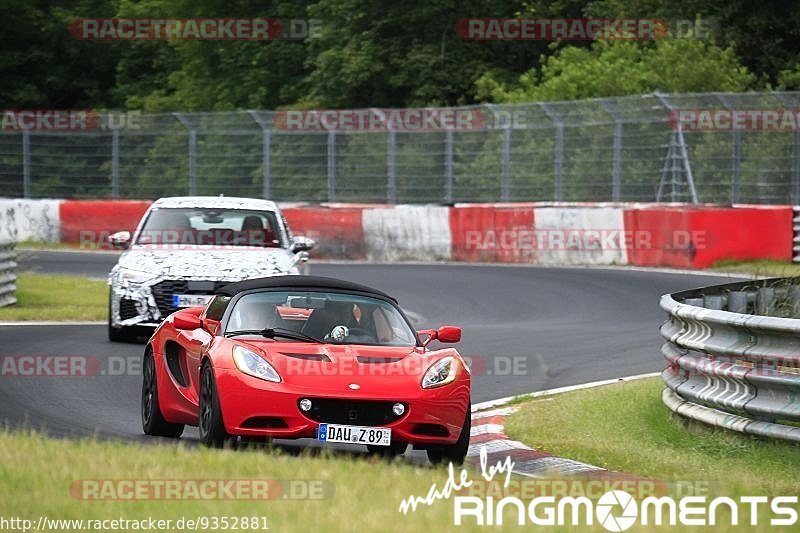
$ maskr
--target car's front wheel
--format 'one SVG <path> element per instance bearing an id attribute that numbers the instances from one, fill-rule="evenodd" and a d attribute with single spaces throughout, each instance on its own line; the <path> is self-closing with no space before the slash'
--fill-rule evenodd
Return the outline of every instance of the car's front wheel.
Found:
<path id="1" fill-rule="evenodd" d="M 468 405 L 464 423 L 459 438 L 454 444 L 431 447 L 427 449 L 427 455 L 430 462 L 435 465 L 452 462 L 455 466 L 459 466 L 463 463 L 469 448 L 469 444 L 471 428 L 471 405 Z"/>
<path id="2" fill-rule="evenodd" d="M 201 442 L 210 447 L 219 448 L 223 447 L 225 443 L 231 440 L 231 436 L 225 430 L 213 369 L 209 362 L 204 362 L 201 372 L 201 380 L 199 404 L 199 433 Z"/>
<path id="3" fill-rule="evenodd" d="M 148 351 L 145 355 L 143 363 L 143 377 L 141 397 L 141 414 L 143 430 L 145 434 L 149 435 L 176 438 L 180 437 L 184 430 L 184 424 L 174 424 L 169 422 L 164 419 L 160 411 L 158 393 L 157 380 L 154 356 Z"/>

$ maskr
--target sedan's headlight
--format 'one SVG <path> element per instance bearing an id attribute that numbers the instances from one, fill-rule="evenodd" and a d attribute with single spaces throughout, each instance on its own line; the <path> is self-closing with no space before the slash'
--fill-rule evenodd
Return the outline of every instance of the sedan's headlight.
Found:
<path id="1" fill-rule="evenodd" d="M 457 369 L 454 357 L 444 357 L 429 367 L 424 376 L 421 385 L 423 389 L 435 388 L 450 383 L 455 380 Z"/>
<path id="2" fill-rule="evenodd" d="M 240 346 L 235 346 L 233 350 L 233 358 L 236 365 L 239 370 L 244 373 L 263 380 L 274 382 L 280 382 L 281 378 L 275 369 L 262 357 L 254 352 Z"/>
<path id="3" fill-rule="evenodd" d="M 144 283 L 154 278 L 156 276 L 151 273 L 125 268 L 120 268 L 118 272 L 119 278 L 121 281 L 131 283 L 138 283 L 136 284 Z"/>

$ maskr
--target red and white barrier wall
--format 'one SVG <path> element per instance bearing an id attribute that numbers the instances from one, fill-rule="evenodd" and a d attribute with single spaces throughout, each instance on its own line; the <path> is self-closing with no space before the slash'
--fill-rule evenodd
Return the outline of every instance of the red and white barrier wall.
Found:
<path id="1" fill-rule="evenodd" d="M 379 261 L 455 261 L 508 263 L 661 266 L 684 268 L 704 268 L 721 259 L 768 259 L 791 260 L 793 253 L 793 212 L 791 206 L 698 206 L 651 204 L 580 204 L 562 205 L 521 203 L 517 204 L 461 204 L 454 206 L 379 206 L 358 204 L 286 205 L 283 211 L 294 233 L 307 235 L 318 241 L 315 257 Z M 25 241 L 99 242 L 110 232 L 134 228 L 150 203 L 146 201 L 104 201 L 0 199 L 0 236 Z"/>

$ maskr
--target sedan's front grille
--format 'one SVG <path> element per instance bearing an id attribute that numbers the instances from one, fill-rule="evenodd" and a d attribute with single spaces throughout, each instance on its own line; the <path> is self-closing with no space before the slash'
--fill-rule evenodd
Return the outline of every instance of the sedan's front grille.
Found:
<path id="1" fill-rule="evenodd" d="M 209 284 L 213 283 L 213 290 L 193 290 L 189 285 L 195 283 L 184 280 L 165 280 L 155 284 L 152 288 L 152 292 L 157 306 L 162 316 L 161 319 L 165 318 L 170 314 L 178 310 L 178 308 L 173 306 L 173 294 L 212 294 L 225 285 L 231 283 L 231 281 L 226 281 L 206 282 Z"/>
<path id="2" fill-rule="evenodd" d="M 383 401 L 347 400 L 322 398 L 310 398 L 312 405 L 311 410 L 302 414 L 318 422 L 326 423 L 374 426 L 386 425 L 400 419 L 403 415 L 398 416 L 393 413 L 392 406 L 397 402 Z"/>

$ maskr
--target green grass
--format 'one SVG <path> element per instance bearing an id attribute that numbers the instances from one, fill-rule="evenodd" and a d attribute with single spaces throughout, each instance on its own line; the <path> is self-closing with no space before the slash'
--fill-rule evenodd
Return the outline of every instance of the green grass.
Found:
<path id="1" fill-rule="evenodd" d="M 511 437 L 559 456 L 570 458 L 610 469 L 667 481 L 708 481 L 724 495 L 744 494 L 795 495 L 800 491 L 800 446 L 785 442 L 762 439 L 713 428 L 673 416 L 661 402 L 662 383 L 659 377 L 563 394 L 529 402 L 507 419 L 506 430 Z"/>
<path id="2" fill-rule="evenodd" d="M 108 299 L 108 288 L 105 281 L 88 279 L 80 276 L 58 275 L 46 275 L 30 273 L 20 273 L 17 279 L 16 304 L 0 308 L 0 321 L 101 321 L 107 319 Z"/>
<path id="3" fill-rule="evenodd" d="M 716 262 L 709 270 L 731 273 L 751 274 L 760 277 L 787 277 L 800 276 L 800 264 L 796 264 L 789 261 L 765 260 L 735 261 L 737 260 L 724 260 Z"/>
<path id="4" fill-rule="evenodd" d="M 64 519 L 141 519 L 149 517 L 168 519 L 206 517 L 241 517 L 264 516 L 270 531 L 386 531 L 409 532 L 453 530 L 452 501 L 440 501 L 404 515 L 398 512 L 400 502 L 410 495 L 425 496 L 433 483 L 441 487 L 447 478 L 446 469 L 410 465 L 399 460 L 394 462 L 329 454 L 299 457 L 262 450 L 244 451 L 216 450 L 178 445 L 146 445 L 111 442 L 56 440 L 31 432 L 0 431 L 0 516 L 36 519 L 41 515 Z M 69 491 L 75 480 L 109 480 L 219 480 L 240 479 L 273 480 L 324 480 L 333 491 L 325 499 L 303 500 L 155 500 L 125 501 L 75 499 Z M 478 530 L 463 525 L 458 531 Z M 477 478 L 480 473 L 472 471 L 471 478 Z"/>

